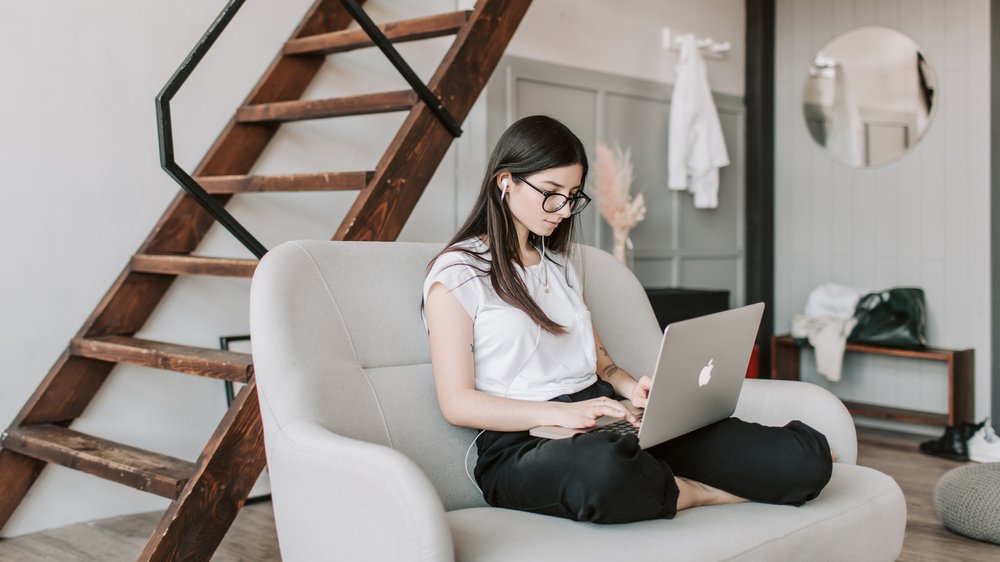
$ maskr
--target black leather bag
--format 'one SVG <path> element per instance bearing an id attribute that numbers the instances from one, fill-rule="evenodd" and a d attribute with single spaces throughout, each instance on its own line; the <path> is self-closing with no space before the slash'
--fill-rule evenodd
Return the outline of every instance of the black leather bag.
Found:
<path id="1" fill-rule="evenodd" d="M 859 300 L 855 313 L 858 322 L 848 338 L 848 342 L 898 348 L 921 348 L 927 345 L 925 332 L 926 320 L 926 309 L 924 293 L 921 288 L 900 287 L 867 294 Z"/>

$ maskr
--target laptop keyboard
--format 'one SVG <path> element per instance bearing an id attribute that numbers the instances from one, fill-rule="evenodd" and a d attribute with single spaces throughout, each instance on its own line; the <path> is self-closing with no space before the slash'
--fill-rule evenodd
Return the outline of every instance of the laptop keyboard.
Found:
<path id="1" fill-rule="evenodd" d="M 612 433 L 620 435 L 638 435 L 639 427 L 634 425 L 626 419 L 621 419 L 614 422 L 602 426 L 598 426 L 587 430 L 587 433 L 595 433 L 599 432 L 608 433 Z M 637 416 L 638 420 L 641 422 L 643 412 L 640 412 Z"/>

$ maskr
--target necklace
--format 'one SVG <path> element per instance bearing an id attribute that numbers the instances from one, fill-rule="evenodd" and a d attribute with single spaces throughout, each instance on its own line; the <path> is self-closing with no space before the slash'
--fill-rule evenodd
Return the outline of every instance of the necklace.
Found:
<path id="1" fill-rule="evenodd" d="M 546 295 L 550 292 L 549 288 L 548 279 L 548 268 L 544 262 L 540 262 L 539 264 L 543 269 L 543 276 L 538 275 L 537 273 L 529 268 L 529 270 L 534 278 L 535 277 L 542 286 Z"/>

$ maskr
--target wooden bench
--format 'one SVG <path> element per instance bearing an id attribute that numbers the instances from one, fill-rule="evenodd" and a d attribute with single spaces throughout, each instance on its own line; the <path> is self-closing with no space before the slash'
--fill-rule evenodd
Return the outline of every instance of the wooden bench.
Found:
<path id="1" fill-rule="evenodd" d="M 973 422 L 973 389 L 974 349 L 954 350 L 933 348 L 915 349 L 903 349 L 848 343 L 844 353 L 864 353 L 942 361 L 947 362 L 948 382 L 948 414 L 942 414 L 846 401 L 844 403 L 852 414 L 863 416 L 904 422 L 946 426 L 955 426 L 962 422 Z M 772 366 L 771 377 L 775 379 L 800 380 L 800 358 L 801 346 L 798 341 L 787 335 L 772 336 L 771 348 Z"/>

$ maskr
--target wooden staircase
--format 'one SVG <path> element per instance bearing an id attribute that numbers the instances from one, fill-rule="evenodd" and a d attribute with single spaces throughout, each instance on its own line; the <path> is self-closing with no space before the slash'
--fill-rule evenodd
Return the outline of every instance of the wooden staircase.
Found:
<path id="1" fill-rule="evenodd" d="M 258 262 L 254 260 L 191 256 L 213 223 L 213 218 L 183 190 L 176 198 L 0 440 L 0 530 L 5 525 L 47 463 L 55 463 L 173 499 L 139 560 L 208 560 L 218 546 L 265 465 L 262 430 L 250 355 L 134 338 L 178 275 L 208 275 L 250 278 Z M 299 99 L 329 54 L 373 46 L 365 31 L 347 28 L 353 20 L 339 0 L 318 0 L 192 174 L 200 185 L 223 205 L 236 193 L 355 190 L 359 195 L 332 237 L 337 240 L 395 240 L 452 141 L 452 134 L 412 90 L 305 101 Z M 133 364 L 245 384 L 195 463 L 76 432 L 68 427 L 83 413 L 117 363 Z M 529 5 L 531 0 L 479 0 L 474 9 L 386 24 L 379 27 L 393 43 L 454 34 L 456 38 L 427 86 L 459 124 L 480 94 Z M 269 176 L 247 175 L 282 122 L 406 110 L 409 114 L 374 170 Z"/>

